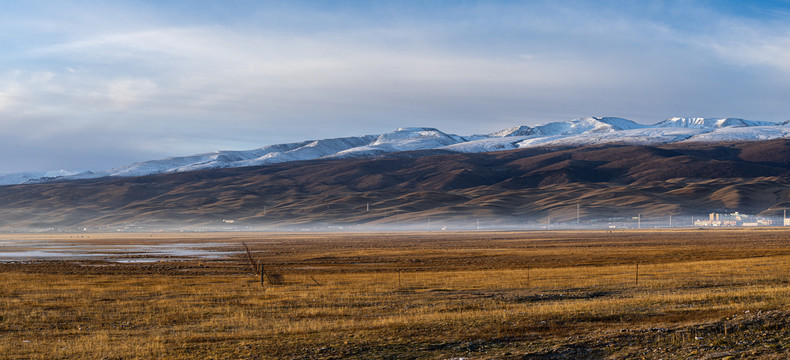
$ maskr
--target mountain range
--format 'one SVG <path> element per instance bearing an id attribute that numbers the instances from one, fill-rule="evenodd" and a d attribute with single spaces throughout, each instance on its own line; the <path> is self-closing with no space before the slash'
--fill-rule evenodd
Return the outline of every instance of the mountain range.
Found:
<path id="1" fill-rule="evenodd" d="M 372 229 L 474 229 L 477 220 L 482 228 L 501 228 L 519 224 L 537 229 L 548 222 L 606 227 L 610 220 L 635 224 L 639 213 L 643 223 L 661 221 L 664 226 L 671 215 L 675 225 L 690 226 L 694 217 L 707 217 L 709 212 L 733 212 L 779 217 L 790 205 L 790 138 L 761 141 L 729 142 L 684 142 L 654 145 L 601 144 L 570 148 L 535 147 L 485 153 L 463 153 L 434 149 L 392 153 L 369 157 L 336 158 L 286 162 L 254 167 L 219 168 L 138 176 L 116 176 L 91 179 L 0 186 L 0 229 L 7 231 L 124 231 L 227 229 L 322 229 L 362 225 Z"/>
<path id="2" fill-rule="evenodd" d="M 459 153 L 475 153 L 534 148 L 568 148 L 608 144 L 631 145 L 656 145 L 678 143 L 737 141 L 751 141 L 790 138 L 790 124 L 729 118 L 671 118 L 652 125 L 643 125 L 627 119 L 614 117 L 587 117 L 569 121 L 549 123 L 532 127 L 518 126 L 489 134 L 464 136 L 448 134 L 434 128 L 402 128 L 390 133 L 318 140 L 310 140 L 294 143 L 270 145 L 248 151 L 225 151 L 139 162 L 104 171 L 68 171 L 64 170 L 0 175 L 0 185 L 64 181 L 110 177 L 127 177 L 186 172 L 198 170 L 268 165 L 293 161 L 324 159 L 345 159 L 371 157 L 407 151 L 428 150 Z"/>

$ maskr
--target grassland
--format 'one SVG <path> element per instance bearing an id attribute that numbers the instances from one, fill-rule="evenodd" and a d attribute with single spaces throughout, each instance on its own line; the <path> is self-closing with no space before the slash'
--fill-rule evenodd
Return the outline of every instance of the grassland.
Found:
<path id="1" fill-rule="evenodd" d="M 787 358 L 790 354 L 790 231 L 782 229 L 716 230 L 342 234 L 93 234 L 74 239 L 64 235 L 35 235 L 53 241 L 88 244 L 116 243 L 210 242 L 237 249 L 243 241 L 249 247 L 256 266 L 259 260 L 268 276 L 282 275 L 283 284 L 262 283 L 245 255 L 209 261 L 185 260 L 127 264 L 103 261 L 50 261 L 0 264 L 0 358 L 62 359 L 213 358 L 365 358 L 491 359 L 576 358 Z M 21 239 L 31 235 L 7 235 Z"/>

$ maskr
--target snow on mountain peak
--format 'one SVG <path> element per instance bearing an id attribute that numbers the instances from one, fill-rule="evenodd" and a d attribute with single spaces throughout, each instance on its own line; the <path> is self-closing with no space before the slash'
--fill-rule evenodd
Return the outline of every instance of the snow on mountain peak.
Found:
<path id="1" fill-rule="evenodd" d="M 614 117 L 592 117 L 587 121 L 592 121 L 603 124 L 601 127 L 607 127 L 613 131 L 628 130 L 645 128 L 646 126 L 624 118 Z"/>
<path id="2" fill-rule="evenodd" d="M 533 127 L 525 126 L 518 126 L 505 129 L 488 135 L 483 138 L 496 137 L 535 136 L 572 135 L 593 132 L 606 132 L 635 129 L 644 128 L 645 126 L 623 118 L 611 117 L 587 117 L 585 118 L 579 118 L 569 121 L 547 123 Z M 475 140 L 480 139 L 480 136 L 475 136 Z"/>
<path id="3" fill-rule="evenodd" d="M 427 128 L 412 127 L 408 128 L 400 128 L 393 132 L 383 134 L 379 135 L 375 141 L 370 145 L 390 145 L 398 147 L 418 147 L 423 148 L 424 146 L 437 145 L 443 146 L 457 142 L 454 138 L 434 128 Z"/>
<path id="4" fill-rule="evenodd" d="M 710 129 L 714 129 L 732 127 L 741 127 L 764 126 L 779 125 L 772 122 L 746 120 L 738 118 L 687 118 L 673 117 L 658 123 L 653 126 L 658 127 L 676 127 L 689 128 Z"/>
<path id="5" fill-rule="evenodd" d="M 532 130 L 529 126 L 525 126 L 517 126 L 498 131 L 499 132 L 492 133 L 487 136 L 491 137 L 503 137 L 522 136 L 526 136 L 532 134 Z"/>
<path id="6" fill-rule="evenodd" d="M 586 133 L 608 132 L 642 128 L 645 126 L 623 118 L 607 117 L 586 117 L 564 122 L 555 122 L 537 126 L 533 128 L 533 135 L 547 136 L 566 135 L 576 135 Z"/>
<path id="7" fill-rule="evenodd" d="M 338 152 L 330 157 L 342 158 L 374 155 L 378 154 L 403 151 L 433 149 L 465 141 L 462 137 L 447 134 L 434 128 L 412 127 L 407 128 L 400 128 L 393 132 L 382 134 L 377 136 L 374 141 L 366 145 L 351 148 Z"/>
<path id="8" fill-rule="evenodd" d="M 413 133 L 426 132 L 432 132 L 430 131 L 436 132 L 440 132 L 439 130 L 435 128 L 425 127 L 401 127 L 403 128 L 399 128 L 394 132 L 409 132 Z"/>

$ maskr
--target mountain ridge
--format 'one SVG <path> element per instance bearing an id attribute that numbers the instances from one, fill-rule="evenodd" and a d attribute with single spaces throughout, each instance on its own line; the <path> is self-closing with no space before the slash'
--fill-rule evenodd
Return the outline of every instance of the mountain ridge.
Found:
<path id="1" fill-rule="evenodd" d="M 587 117 L 561 122 L 552 122 L 531 127 L 522 125 L 483 135 L 462 136 L 445 133 L 435 128 L 425 127 L 400 128 L 390 133 L 305 141 L 270 145 L 250 150 L 221 151 L 185 156 L 178 156 L 134 163 L 104 171 L 57 171 L 30 173 L 19 173 L 0 176 L 0 185 L 74 180 L 105 177 L 121 177 L 192 171 L 204 169 L 269 165 L 283 162 L 322 159 L 367 157 L 405 151 L 436 150 L 464 153 L 500 151 L 534 147 L 573 147 L 608 144 L 653 145 L 680 142 L 701 142 L 766 140 L 790 137 L 790 128 L 787 124 L 731 118 L 672 118 L 649 125 L 640 124 L 627 119 L 615 117 Z"/>

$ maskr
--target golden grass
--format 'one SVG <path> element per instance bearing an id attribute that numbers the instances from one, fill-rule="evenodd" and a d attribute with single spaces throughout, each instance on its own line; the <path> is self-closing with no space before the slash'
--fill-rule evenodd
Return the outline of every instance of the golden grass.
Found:
<path id="1" fill-rule="evenodd" d="M 640 264 L 637 284 L 636 263 L 607 265 L 547 266 L 460 270 L 440 268 L 408 268 L 398 272 L 372 268 L 368 271 L 284 272 L 286 284 L 262 288 L 252 274 L 224 275 L 63 275 L 53 272 L 26 272 L 10 270 L 0 274 L 0 358 L 66 359 L 81 358 L 135 359 L 140 358 L 209 358 L 368 357 L 404 354 L 429 358 L 445 358 L 465 352 L 445 345 L 466 341 L 498 339 L 527 339 L 550 347 L 556 337 L 659 325 L 681 325 L 708 321 L 748 310 L 790 309 L 790 255 L 775 254 L 771 256 L 709 260 L 647 262 Z M 580 264 L 587 264 L 586 253 L 574 250 L 579 242 L 568 242 L 565 249 L 578 255 Z M 352 257 L 384 255 L 355 250 Z M 660 246 L 648 246 L 662 260 Z M 443 256 L 434 249 L 426 252 L 427 257 Z M 407 257 L 419 257 L 418 249 L 411 249 Z M 559 248 L 536 252 L 563 252 Z M 666 252 L 677 251 L 667 246 Z"/>

